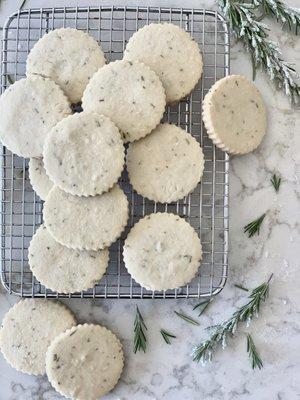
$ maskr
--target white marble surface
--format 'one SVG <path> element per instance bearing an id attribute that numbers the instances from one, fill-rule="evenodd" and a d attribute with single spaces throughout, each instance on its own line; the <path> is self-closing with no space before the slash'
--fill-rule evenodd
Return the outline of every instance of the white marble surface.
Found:
<path id="1" fill-rule="evenodd" d="M 229 278 L 227 284 L 207 313 L 201 317 L 201 324 L 198 328 L 174 317 L 173 310 L 180 308 L 189 314 L 195 301 L 138 301 L 149 328 L 147 353 L 134 355 L 132 351 L 132 329 L 135 301 L 86 301 L 75 300 L 66 302 L 76 313 L 80 321 L 96 321 L 104 324 L 120 336 L 124 345 L 126 360 L 126 368 L 118 385 L 106 399 L 139 400 L 205 400 L 232 400 L 295 400 L 300 397 L 300 375 L 299 304 L 300 266 L 299 257 L 300 241 L 299 214 L 300 186 L 300 112 L 292 109 L 282 92 L 276 92 L 263 74 L 258 73 L 256 82 L 265 98 L 269 113 L 269 131 L 263 143 L 258 150 L 248 156 L 231 158 L 230 198 L 230 259 Z M 234 283 L 242 283 L 248 287 L 253 287 L 264 280 L 273 271 L 274 277 L 268 302 L 264 305 L 259 319 L 254 321 L 249 330 L 253 335 L 264 362 L 264 368 L 260 371 L 251 371 L 245 348 L 245 339 L 243 330 L 224 352 L 218 351 L 212 364 L 205 367 L 192 363 L 190 355 L 192 347 L 205 337 L 204 327 L 221 321 L 230 315 L 237 305 L 245 301 L 245 293 L 234 287 Z M 45 377 L 34 378 L 14 371 L 0 356 L 0 400 L 57 400 L 62 398 L 51 388 Z M 284 50 L 284 56 L 295 62 L 300 72 L 300 40 L 272 24 L 272 36 L 279 41 Z M 233 43 L 232 49 L 231 66 L 232 73 L 243 73 L 251 78 L 251 69 L 249 58 L 239 46 Z M 259 237 L 248 239 L 242 233 L 242 228 L 246 223 L 260 215 L 269 209 Z M 88 4 L 78 0 L 38 0 L 26 2 L 29 7 Z M 1 0 L 0 5 L 0 21 L 1 27 L 6 16 L 17 9 L 22 0 Z M 6 294 L 2 290 L 0 297 L 0 319 L 17 299 Z M 167 346 L 161 339 L 159 332 L 161 326 L 176 333 L 178 337 L 172 346 Z M 127 4 L 180 6 L 183 2 L 161 0 L 140 2 L 128 0 Z M 278 172 L 284 179 L 277 196 L 269 182 L 272 172 Z M 188 0 L 184 2 L 186 7 L 215 8 L 214 1 Z M 296 6 L 299 0 L 289 0 L 290 4 Z M 90 4 L 100 4 L 90 0 Z M 114 4 L 126 4 L 119 1 Z"/>

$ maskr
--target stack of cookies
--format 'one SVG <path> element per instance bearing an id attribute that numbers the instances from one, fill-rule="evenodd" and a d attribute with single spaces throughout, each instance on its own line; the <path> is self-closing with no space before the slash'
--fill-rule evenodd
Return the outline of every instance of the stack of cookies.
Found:
<path id="1" fill-rule="evenodd" d="M 0 136 L 4 145 L 15 154 L 30 158 L 29 175 L 33 187 L 44 203 L 44 222 L 35 233 L 29 247 L 29 264 L 33 274 L 47 288 L 60 293 L 72 293 L 92 288 L 104 275 L 109 259 L 108 247 L 121 236 L 127 223 L 129 210 L 127 197 L 118 184 L 125 162 L 125 157 L 130 182 L 137 193 L 155 202 L 170 203 L 182 199 L 194 190 L 201 179 L 204 167 L 203 152 L 198 142 L 188 133 L 177 126 L 161 122 L 167 104 L 178 102 L 192 91 L 202 75 L 202 57 L 197 44 L 184 30 L 170 23 L 146 25 L 131 37 L 125 50 L 123 59 L 106 64 L 104 55 L 98 43 L 86 33 L 75 29 L 61 28 L 48 33 L 37 42 L 28 57 L 26 76 L 9 87 L 0 98 Z M 123 354 L 118 340 L 104 328 L 91 325 L 72 327 L 76 323 L 68 311 L 46 302 L 32 300 L 20 303 L 14 307 L 4 320 L 0 341 L 5 357 L 16 369 L 35 374 L 44 373 L 45 368 L 51 382 L 60 393 L 75 399 L 96 399 L 112 388 L 119 378 L 123 365 Z M 168 213 L 157 213 L 145 216 L 132 227 L 124 244 L 123 253 L 125 265 L 134 279 L 144 287 L 151 290 L 165 290 L 177 288 L 188 283 L 196 275 L 202 256 L 201 241 L 192 226 L 179 216 Z M 259 145 L 266 131 L 266 111 L 260 93 L 245 77 L 232 75 L 217 82 L 206 96 L 203 103 L 203 120 L 209 136 L 215 145 L 233 154 L 243 154 L 253 150 Z M 81 103 L 83 112 L 73 113 L 76 103 Z"/>
<path id="2" fill-rule="evenodd" d="M 27 59 L 27 77 L 10 86 L 0 98 L 0 135 L 7 148 L 20 156 L 30 157 L 29 174 L 32 186 L 44 201 L 44 223 L 36 232 L 29 246 L 29 265 L 36 278 L 49 289 L 63 293 L 71 293 L 91 288 L 102 278 L 108 264 L 108 247 L 120 236 L 128 221 L 128 199 L 117 183 L 125 164 L 125 143 L 130 143 L 127 147 L 126 163 L 130 182 L 137 193 L 155 202 L 170 203 L 183 198 L 193 191 L 201 179 L 204 167 L 204 157 L 200 145 L 191 135 L 175 125 L 161 122 L 167 104 L 177 102 L 190 93 L 200 79 L 202 72 L 202 58 L 197 43 L 182 29 L 170 23 L 147 25 L 135 33 L 128 42 L 123 59 L 106 64 L 104 55 L 98 43 L 85 32 L 69 28 L 57 29 L 43 36 L 34 46 Z M 145 217 L 132 228 L 125 242 L 123 255 L 126 267 L 136 281 L 147 289 L 156 290 L 174 289 L 187 284 L 196 274 L 202 255 L 200 239 L 191 226 L 178 216 L 163 213 Z M 255 149 L 261 141 L 266 129 L 266 113 L 263 101 L 256 87 L 244 77 L 233 75 L 218 81 L 206 96 L 203 103 L 203 119 L 209 136 L 217 146 L 234 154 L 243 154 Z M 71 104 L 81 103 L 83 112 L 73 114 Z"/>
<path id="3" fill-rule="evenodd" d="M 122 346 L 118 338 L 109 330 L 102 326 L 94 324 L 86 324 L 78 325 L 74 315 L 66 306 L 59 302 L 40 299 L 25 299 L 15 304 L 7 313 L 2 322 L 0 341 L 1 352 L 8 363 L 17 370 L 30 375 L 42 375 L 46 374 L 53 387 L 61 394 L 66 397 L 77 400 L 97 400 L 115 387 L 123 370 L 124 358 Z"/>
<path id="4" fill-rule="evenodd" d="M 123 59 L 105 65 L 104 54 L 96 41 L 84 32 L 68 28 L 57 29 L 43 36 L 35 45 L 27 59 L 27 76 L 9 87 L 0 99 L 0 132 L 3 143 L 18 156 L 30 157 L 29 176 L 33 187 L 44 202 L 44 222 L 33 236 L 29 249 L 29 265 L 35 277 L 49 289 L 62 293 L 73 293 L 91 288 L 104 275 L 108 262 L 108 248 L 122 233 L 128 221 L 128 200 L 117 183 L 125 164 L 125 143 L 130 142 L 127 153 L 127 165 L 130 181 L 137 192 L 151 200 L 164 203 L 174 202 L 188 195 L 197 185 L 203 173 L 204 161 L 202 149 L 192 136 L 175 125 L 160 124 L 167 103 L 173 103 L 186 96 L 196 85 L 202 73 L 202 59 L 198 46 L 184 30 L 172 24 L 151 24 L 137 32 L 130 40 Z M 181 218 L 167 214 L 157 214 L 140 222 L 130 233 L 124 249 L 125 265 L 136 280 L 149 289 L 164 290 L 178 287 L 189 282 L 197 271 L 202 254 L 200 240 L 194 230 Z M 71 105 L 81 102 L 83 112 L 73 114 Z M 158 241 L 156 230 L 166 232 Z M 149 242 L 140 249 L 139 239 Z M 138 277 L 144 274 L 150 277 L 150 281 Z M 146 42 L 152 53 L 144 52 Z M 143 231 L 134 238 L 142 225 Z M 187 56 L 192 60 L 186 64 Z M 141 258 L 143 262 L 135 262 Z"/>

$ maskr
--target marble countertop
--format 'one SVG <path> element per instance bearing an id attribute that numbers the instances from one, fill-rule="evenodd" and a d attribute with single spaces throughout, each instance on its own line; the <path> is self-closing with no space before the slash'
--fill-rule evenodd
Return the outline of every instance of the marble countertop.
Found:
<path id="1" fill-rule="evenodd" d="M 102 323 L 119 335 L 124 345 L 127 366 L 118 385 L 105 399 L 110 400 L 177 400 L 181 399 L 194 400 L 295 400 L 300 397 L 300 372 L 299 309 L 300 263 L 299 259 L 300 239 L 299 213 L 300 189 L 300 112 L 291 109 L 288 100 L 281 92 L 277 92 L 262 73 L 257 73 L 256 82 L 266 102 L 269 114 L 269 128 L 267 136 L 258 150 L 244 157 L 232 157 L 230 164 L 230 242 L 229 277 L 225 288 L 217 297 L 207 313 L 201 317 L 201 323 L 199 327 L 188 324 L 174 316 L 173 309 L 180 309 L 190 314 L 194 300 L 141 301 L 115 300 L 79 300 L 65 301 L 82 321 Z M 192 347 L 205 337 L 205 327 L 222 321 L 230 315 L 236 306 L 246 301 L 246 293 L 234 287 L 235 282 L 252 288 L 266 279 L 272 271 L 274 276 L 268 301 L 262 308 L 259 319 L 255 320 L 247 330 L 253 334 L 264 363 L 263 369 L 252 371 L 246 351 L 245 330 L 241 329 L 239 334 L 224 351 L 220 350 L 216 353 L 213 363 L 203 367 L 192 362 L 190 354 Z M 52 388 L 45 377 L 32 377 L 16 372 L 0 357 L 0 400 L 54 400 L 63 399 Z M 138 302 L 148 326 L 148 349 L 146 353 L 132 354 L 132 331 L 134 308 Z M 300 39 L 286 32 L 282 32 L 276 24 L 270 23 L 273 36 L 284 50 L 284 56 L 295 63 L 300 72 Z M 251 63 L 241 47 L 233 41 L 231 55 L 231 73 L 243 73 L 251 79 Z M 261 214 L 269 209 L 259 237 L 249 239 L 241 233 L 244 225 Z M 25 7 L 98 4 L 100 2 L 74 0 L 28 0 Z M 154 5 L 179 6 L 183 3 L 178 0 L 146 0 L 142 2 L 128 0 L 124 2 L 116 0 L 100 4 Z M 3 26 L 4 19 L 19 7 L 21 0 L 1 0 L 0 5 L 0 25 Z M 0 289 L 0 318 L 18 300 Z M 178 337 L 172 346 L 167 346 L 161 339 L 159 330 L 163 327 L 177 333 Z M 188 7 L 215 9 L 215 2 L 208 0 L 186 0 L 184 4 Z M 275 194 L 270 182 L 272 172 L 280 174 L 283 180 L 279 193 Z M 300 0 L 289 0 L 289 4 L 296 6 Z"/>

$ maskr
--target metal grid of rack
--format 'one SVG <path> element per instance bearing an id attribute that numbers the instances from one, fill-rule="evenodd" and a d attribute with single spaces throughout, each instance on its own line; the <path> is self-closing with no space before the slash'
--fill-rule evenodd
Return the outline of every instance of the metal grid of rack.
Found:
<path id="1" fill-rule="evenodd" d="M 228 155 L 215 147 L 207 136 L 202 123 L 201 104 L 203 97 L 215 81 L 229 74 L 229 33 L 223 18 L 217 12 L 205 10 L 178 9 L 146 7 L 78 7 L 33 9 L 20 11 L 11 16 L 4 27 L 1 84 L 2 93 L 11 82 L 24 76 L 27 55 L 36 41 L 48 31 L 61 27 L 72 27 L 86 31 L 100 42 L 108 61 L 122 58 L 123 51 L 130 36 L 141 27 L 152 22 L 171 22 L 180 26 L 188 31 L 201 48 L 204 62 L 204 69 L 202 79 L 190 96 L 178 104 L 167 109 L 164 119 L 180 126 L 192 134 L 201 144 L 205 157 L 205 168 L 202 180 L 194 192 L 182 200 L 168 205 L 155 203 L 143 198 L 135 193 L 129 184 L 126 171 L 119 182 L 130 202 L 130 215 L 128 227 L 122 236 L 110 249 L 110 260 L 107 272 L 100 282 L 91 290 L 70 295 L 54 293 L 42 286 L 32 275 L 28 266 L 28 246 L 32 236 L 42 220 L 43 204 L 31 187 L 28 176 L 28 161 L 10 153 L 7 149 L 3 148 L 1 173 L 2 189 L 1 209 L 2 227 L 1 252 L 1 279 L 4 286 L 9 292 L 25 297 L 140 298 L 180 298 L 212 296 L 218 293 L 225 285 L 228 266 L 228 176 L 229 162 Z M 122 258 L 122 245 L 130 227 L 144 215 L 159 211 L 173 212 L 185 218 L 196 230 L 201 238 L 203 249 L 203 260 L 197 276 L 186 286 L 179 289 L 162 292 L 153 292 L 142 288 L 132 279 L 125 269 Z"/>

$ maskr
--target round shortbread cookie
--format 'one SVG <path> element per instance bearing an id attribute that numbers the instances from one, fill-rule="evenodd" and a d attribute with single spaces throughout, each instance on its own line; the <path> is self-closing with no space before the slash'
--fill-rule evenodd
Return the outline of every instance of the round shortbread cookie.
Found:
<path id="1" fill-rule="evenodd" d="M 190 282 L 197 272 L 202 256 L 202 248 L 200 240 L 195 230 L 182 218 L 176 215 L 167 213 L 154 213 L 143 218 L 136 223 L 131 230 L 126 238 L 123 250 L 123 254 L 125 265 L 132 278 L 142 286 L 149 290 L 165 290 L 178 288 Z"/>
<path id="2" fill-rule="evenodd" d="M 108 249 L 97 251 L 75 250 L 62 245 L 53 239 L 44 225 L 41 225 L 36 232 L 31 241 L 29 246 L 28 253 L 29 266 L 33 274 L 39 282 L 49 289 L 56 292 L 63 293 L 73 293 L 92 288 L 102 277 L 106 270 L 108 263 Z"/>
<path id="3" fill-rule="evenodd" d="M 111 63 L 103 67 L 93 76 L 84 93 L 83 97 L 82 106 L 85 111 L 93 111 L 108 116 L 119 128 L 125 141 L 133 141 L 145 136 L 151 132 L 159 123 L 163 115 L 165 107 L 165 95 L 164 90 L 160 81 L 156 74 L 147 66 L 142 63 L 120 60 Z"/>
<path id="4" fill-rule="evenodd" d="M 155 201 L 163 203 L 169 203 L 175 201 L 184 197 L 194 190 L 203 175 L 204 159 L 202 150 L 199 144 L 191 135 L 175 125 L 167 124 L 160 124 L 151 134 L 136 142 L 130 144 L 127 154 L 127 167 L 130 181 L 134 189 L 141 195 Z"/>
<path id="5" fill-rule="evenodd" d="M 53 186 L 53 183 L 48 176 L 45 170 L 43 160 L 39 158 L 31 158 L 29 164 L 29 177 L 32 187 L 40 198 L 43 200 L 45 200 L 49 192 Z"/>
<path id="6" fill-rule="evenodd" d="M 100 194 L 107 191 L 116 183 L 122 172 L 124 165 L 125 149 L 119 131 L 115 124 L 107 117 L 94 113 L 83 112 L 69 116 L 56 125 L 47 137 L 45 142 L 43 154 L 44 163 L 46 171 L 53 182 L 63 190 L 74 195 L 85 196 Z"/>
<path id="7" fill-rule="evenodd" d="M 0 345 L 2 353 L 7 361 L 11 366 L 19 371 L 30 374 L 37 375 L 45 373 L 45 357 L 47 349 L 51 342 L 56 336 L 75 325 L 77 323 L 71 311 L 62 304 L 53 300 L 37 299 L 26 299 L 18 302 L 7 312 L 2 322 L 2 326 L 0 336 Z"/>
<path id="8" fill-rule="evenodd" d="M 71 328 L 54 339 L 49 348 L 46 355 L 46 368 L 48 379 L 55 389 L 62 395 L 75 400 L 97 400 L 113 389 L 117 383 L 121 375 L 124 364 L 124 357 L 121 343 L 117 337 L 109 330 L 103 326 L 92 324 L 84 324 Z"/>
<path id="9" fill-rule="evenodd" d="M 152 23 L 138 30 L 129 40 L 124 53 L 124 59 L 143 62 L 151 68 L 159 77 L 163 84 L 166 94 L 167 103 L 175 102 L 186 96 L 194 89 L 202 74 L 203 65 L 202 58 L 198 45 L 185 30 L 171 23 Z"/>
<path id="10" fill-rule="evenodd" d="M 245 77 L 240 75 L 231 75 L 220 80 L 215 83 L 205 97 L 203 103 L 203 120 L 208 134 L 215 145 L 223 150 L 233 154 L 245 154 L 250 152 L 257 148 L 261 142 L 266 132 L 267 126 L 267 112 L 261 95 L 256 86 Z"/>
<path id="11" fill-rule="evenodd" d="M 61 244 L 74 249 L 98 250 L 107 247 L 115 241 L 121 234 L 127 224 L 128 216 L 128 201 L 126 195 L 116 184 L 110 191 L 101 195 L 86 197 L 82 197 L 74 196 L 63 191 L 57 187 L 53 187 L 48 195 L 44 204 L 44 222 L 50 234 Z"/>
<path id="12" fill-rule="evenodd" d="M 60 28 L 52 31 L 44 35 L 34 46 L 27 59 L 26 72 L 27 75 L 35 74 L 50 78 L 54 81 L 61 87 L 72 103 L 80 102 L 85 88 L 93 74 L 101 67 L 105 64 L 105 57 L 99 45 L 94 38 L 82 31 L 71 28 Z"/>
<path id="13" fill-rule="evenodd" d="M 49 79 L 37 76 L 22 79 L 9 86 L 0 98 L 0 139 L 5 146 L 11 151 L 16 154 L 23 157 L 41 157 L 46 136 L 54 125 L 71 113 L 70 105 L 66 97 L 58 85 Z"/>

